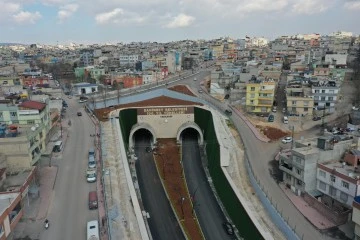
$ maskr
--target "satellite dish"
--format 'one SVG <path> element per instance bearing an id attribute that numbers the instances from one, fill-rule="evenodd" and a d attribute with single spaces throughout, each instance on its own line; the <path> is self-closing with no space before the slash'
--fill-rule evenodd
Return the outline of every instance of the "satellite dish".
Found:
<path id="1" fill-rule="evenodd" d="M 36 129 L 36 127 L 34 126 L 30 128 L 32 129 L 30 130 L 35 131 Z"/>

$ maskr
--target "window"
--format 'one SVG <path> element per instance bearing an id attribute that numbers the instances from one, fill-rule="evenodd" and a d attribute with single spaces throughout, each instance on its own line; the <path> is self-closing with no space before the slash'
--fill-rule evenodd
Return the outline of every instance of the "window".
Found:
<path id="1" fill-rule="evenodd" d="M 17 116 L 17 112 L 10 112 L 10 116 L 12 117 L 16 117 Z"/>
<path id="2" fill-rule="evenodd" d="M 296 105 L 296 101 L 292 101 L 292 105 Z"/>
<path id="3" fill-rule="evenodd" d="M 329 93 L 334 94 L 334 90 L 329 90 Z"/>
<path id="4" fill-rule="evenodd" d="M 325 101 L 325 97 L 321 97 L 320 101 L 321 99 L 321 101 Z"/>
<path id="5" fill-rule="evenodd" d="M 349 189 L 349 183 L 344 181 L 342 181 L 342 187 L 343 187 L 347 189 Z"/>
<path id="6" fill-rule="evenodd" d="M 324 182 L 320 181 L 319 182 L 319 189 L 322 189 L 320 190 L 326 191 L 326 184 Z"/>
<path id="7" fill-rule="evenodd" d="M 297 179 L 296 183 L 297 181 L 297 185 L 302 186 L 302 181 L 298 179 Z"/>
<path id="8" fill-rule="evenodd" d="M 251 94 L 250 97 L 250 98 L 254 98 L 255 96 L 255 94 Z"/>
<path id="9" fill-rule="evenodd" d="M 31 125 L 29 124 L 35 124 L 35 120 L 27 120 L 27 124 Z"/>
<path id="10" fill-rule="evenodd" d="M 322 93 L 325 93 L 325 90 L 322 90 Z"/>
<path id="11" fill-rule="evenodd" d="M 315 93 L 319 93 L 319 90 L 315 90 Z"/>
<path id="12" fill-rule="evenodd" d="M 250 104 L 254 104 L 254 100 L 250 100 Z"/>
<path id="13" fill-rule="evenodd" d="M 331 182 L 335 182 L 336 180 L 335 176 L 331 175 L 330 174 L 330 178 Z"/>
<path id="14" fill-rule="evenodd" d="M 348 195 L 346 193 L 342 192 L 340 192 L 340 199 L 345 202 L 347 202 L 348 199 Z"/>
<path id="15" fill-rule="evenodd" d="M 3 112 L 0 112 L 0 118 L 3 118 Z"/>
<path id="16" fill-rule="evenodd" d="M 292 112 L 295 113 L 297 112 L 296 109 L 297 111 L 296 107 L 292 107 Z"/>
<path id="17" fill-rule="evenodd" d="M 321 170 L 319 170 L 319 175 L 320 177 L 325 178 L 326 176 L 326 172 L 325 172 Z"/>
<path id="18" fill-rule="evenodd" d="M 304 112 L 308 112 L 308 108 L 306 106 L 304 109 Z"/>
<path id="19" fill-rule="evenodd" d="M 297 168 L 296 167 L 296 172 L 299 176 L 301 174 L 301 170 Z"/>
<path id="20" fill-rule="evenodd" d="M 333 97 L 328 97 L 329 102 L 330 101 L 333 101 Z"/>
<path id="21" fill-rule="evenodd" d="M 251 87 L 251 91 L 255 91 L 255 87 Z"/>
<path id="22" fill-rule="evenodd" d="M 329 191 L 329 195 L 332 196 L 336 196 L 336 188 L 335 188 L 331 186 L 330 185 Z"/>
<path id="23" fill-rule="evenodd" d="M 255 110 L 255 106 L 253 106 L 252 105 L 251 110 Z"/>
<path id="24" fill-rule="evenodd" d="M 309 106 L 309 101 L 304 101 L 303 104 L 305 106 Z"/>

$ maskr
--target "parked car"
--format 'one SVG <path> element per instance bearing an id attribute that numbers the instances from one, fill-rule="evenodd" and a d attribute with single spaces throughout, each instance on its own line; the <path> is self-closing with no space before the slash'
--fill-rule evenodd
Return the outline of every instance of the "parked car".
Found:
<path id="1" fill-rule="evenodd" d="M 282 113 L 285 113 L 286 112 L 286 108 L 283 108 L 282 111 Z"/>
<path id="2" fill-rule="evenodd" d="M 86 173 L 87 182 L 91 183 L 96 182 L 96 169 L 88 169 Z"/>
<path id="3" fill-rule="evenodd" d="M 82 116 L 82 113 L 81 112 L 77 112 L 77 116 Z"/>
<path id="4" fill-rule="evenodd" d="M 198 92 L 199 93 L 203 93 L 203 90 L 199 89 Z"/>
<path id="5" fill-rule="evenodd" d="M 226 109 L 225 112 L 225 114 L 230 115 L 232 115 L 232 111 L 228 109 Z"/>
<path id="6" fill-rule="evenodd" d="M 277 111 L 277 107 L 275 105 L 272 110 L 272 112 L 276 113 Z"/>
<path id="7" fill-rule="evenodd" d="M 232 225 L 228 222 L 224 222 L 223 225 L 223 226 L 225 230 L 228 235 L 234 235 L 234 230 Z"/>
<path id="8" fill-rule="evenodd" d="M 282 139 L 282 143 L 286 144 L 287 143 L 291 143 L 293 141 L 292 137 L 286 137 Z"/>
<path id="9" fill-rule="evenodd" d="M 82 103 L 84 103 L 88 101 L 85 99 L 81 99 L 77 102 Z"/>
<path id="10" fill-rule="evenodd" d="M 274 115 L 269 115 L 268 118 L 268 122 L 274 122 Z"/>
<path id="11" fill-rule="evenodd" d="M 322 119 L 321 118 L 320 116 L 314 116 L 312 120 L 314 121 L 318 121 Z"/>

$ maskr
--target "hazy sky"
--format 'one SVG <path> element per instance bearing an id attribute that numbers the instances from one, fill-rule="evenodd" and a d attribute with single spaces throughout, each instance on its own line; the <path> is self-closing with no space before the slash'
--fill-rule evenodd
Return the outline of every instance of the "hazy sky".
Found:
<path id="1" fill-rule="evenodd" d="M 51 44 L 82 43 L 110 43 L 140 41 L 155 41 L 164 42 L 185 39 L 208 39 L 226 36 L 241 38 L 246 35 L 259 37 L 263 36 L 272 39 L 280 35 L 291 35 L 299 33 L 315 33 L 326 34 L 340 30 L 360 34 L 360 0 L 0 0 L 0 42 L 39 43 Z"/>

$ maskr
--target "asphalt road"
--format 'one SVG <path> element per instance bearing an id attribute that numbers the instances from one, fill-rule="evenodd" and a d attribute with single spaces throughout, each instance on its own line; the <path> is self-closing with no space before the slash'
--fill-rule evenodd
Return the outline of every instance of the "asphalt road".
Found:
<path id="1" fill-rule="evenodd" d="M 144 209 L 149 213 L 150 217 L 148 221 L 151 233 L 154 240 L 170 240 L 185 239 L 182 233 L 181 229 L 169 204 L 157 172 L 154 162 L 152 153 L 147 153 L 145 150 L 146 146 L 150 146 L 150 135 L 142 134 L 144 132 L 137 132 L 135 135 L 135 153 L 138 158 L 136 162 L 136 168 Z"/>
<path id="2" fill-rule="evenodd" d="M 53 198 L 48 210 L 48 218 L 50 222 L 50 227 L 47 231 L 43 231 L 39 238 L 45 240 L 82 239 L 86 239 L 86 227 L 87 221 L 99 219 L 97 210 L 88 210 L 88 195 L 89 191 L 96 191 L 96 183 L 86 183 L 85 172 L 87 168 L 87 156 L 89 148 L 93 146 L 93 138 L 90 137 L 90 133 L 94 133 L 94 126 L 81 106 L 77 103 L 75 99 L 66 99 L 69 106 L 66 115 L 66 122 L 70 119 L 72 124 L 69 130 L 69 136 L 62 154 L 62 158 L 52 163 L 58 165 L 58 173 L 55 185 Z M 79 117 L 75 113 L 82 110 L 83 116 Z"/>
<path id="3" fill-rule="evenodd" d="M 226 221 L 226 219 L 219 206 L 213 194 L 208 182 L 201 162 L 199 146 L 197 140 L 197 136 L 189 131 L 185 131 L 182 135 L 182 160 L 189 191 L 193 199 L 196 213 L 204 235 L 207 240 L 216 240 L 223 239 L 221 240 L 231 239 L 224 230 L 222 223 Z"/>

